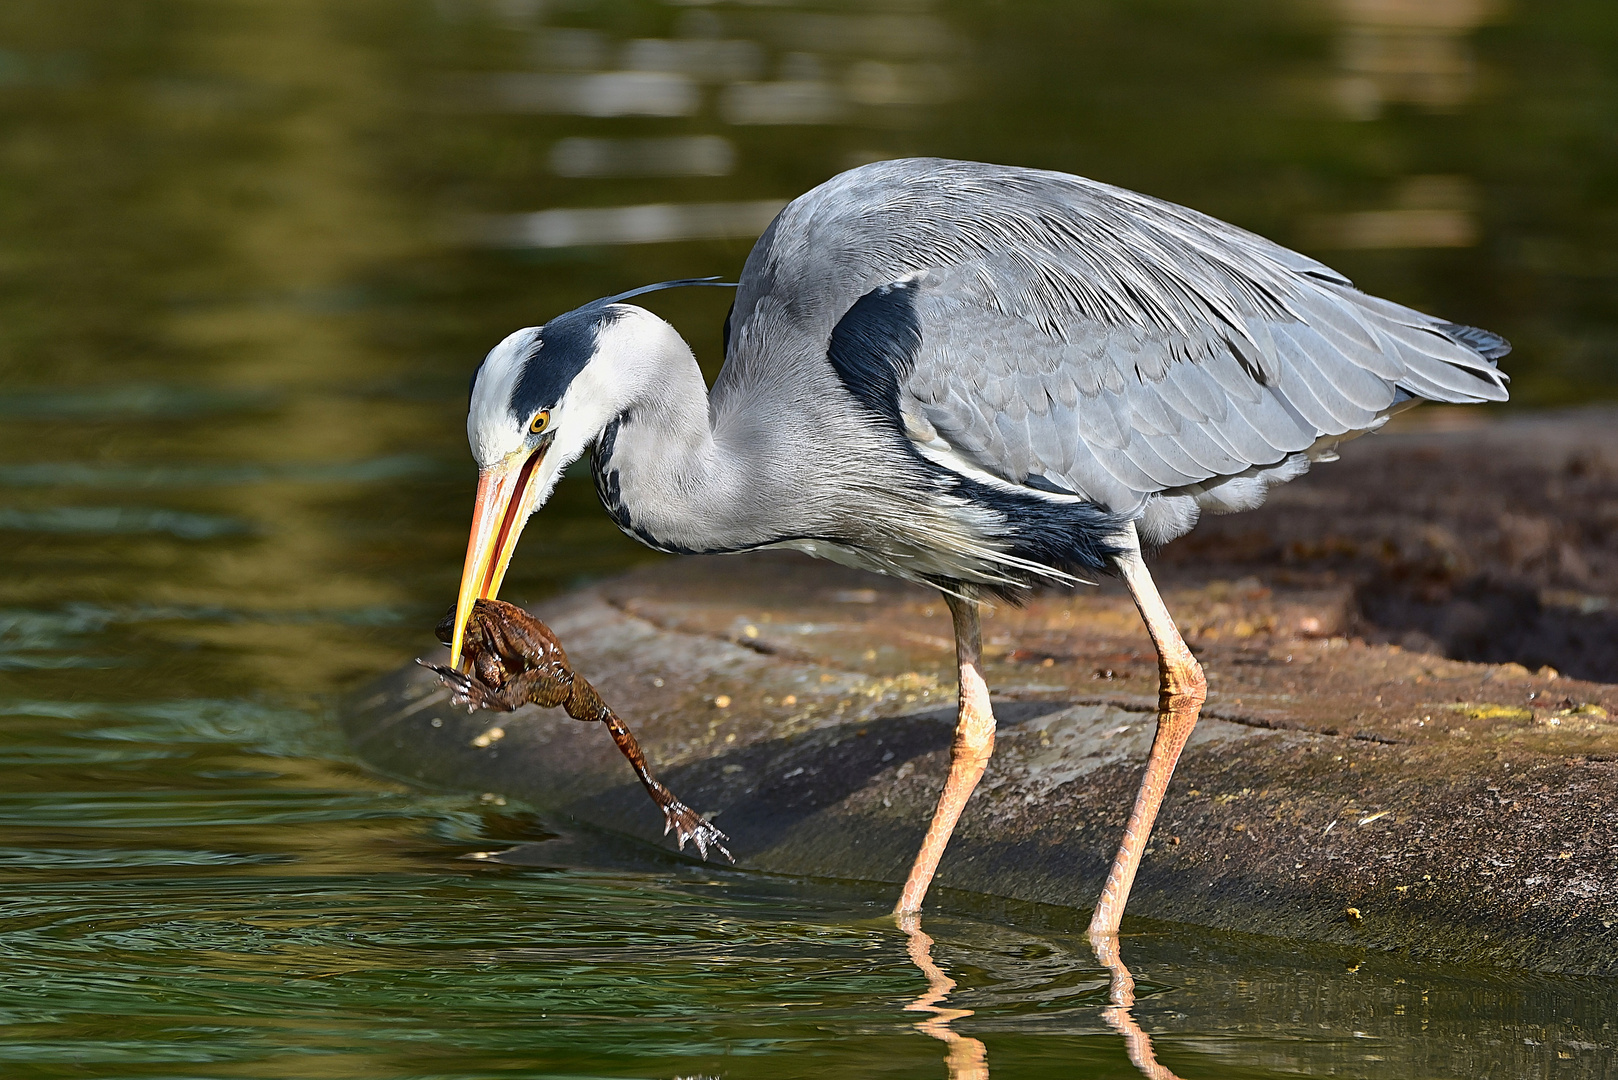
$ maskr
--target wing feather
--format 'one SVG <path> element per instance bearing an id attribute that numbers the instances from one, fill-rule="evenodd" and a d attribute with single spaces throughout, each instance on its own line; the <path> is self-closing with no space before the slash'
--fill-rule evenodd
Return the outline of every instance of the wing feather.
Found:
<path id="1" fill-rule="evenodd" d="M 1128 442 L 1127 430 L 1111 407 L 1113 394 L 1082 395 L 1077 410 L 1080 426 L 1075 434 L 1099 449 L 1114 450 L 1123 448 Z"/>
<path id="2" fill-rule="evenodd" d="M 1201 365 L 1190 362 L 1178 362 L 1169 366 L 1163 381 L 1176 387 L 1185 399 L 1191 402 L 1207 421 L 1222 421 L 1229 406 L 1228 398 L 1211 375 Z"/>
<path id="3" fill-rule="evenodd" d="M 1043 475 L 1063 475 L 1071 465 L 1072 453 L 1066 444 L 1070 441 L 1064 437 L 1063 428 L 1077 423 L 1077 418 L 1058 404 L 1050 403 L 1052 407 L 1047 413 L 1038 417 L 1036 422 L 1028 424 L 1030 448 L 1034 463 L 1033 472 Z"/>
<path id="4" fill-rule="evenodd" d="M 1232 449 L 1239 460 L 1254 465 L 1270 465 L 1285 456 L 1282 449 L 1275 446 L 1260 428 L 1261 407 L 1259 402 L 1233 401 L 1224 420 L 1216 426 L 1224 444 Z"/>
<path id="5" fill-rule="evenodd" d="M 1211 425 L 1198 425 L 1188 424 L 1183 426 L 1180 432 L 1169 438 L 1201 468 L 1202 478 L 1243 472 L 1247 466 L 1240 463 L 1217 440 Z"/>
<path id="6" fill-rule="evenodd" d="M 1078 431 L 1078 416 L 1073 408 L 1057 403 L 1053 409 L 1048 424 L 1041 427 L 1051 448 L 1047 451 L 1042 451 L 1041 458 L 1046 464 L 1048 473 L 1063 477 L 1073 476 L 1078 440 L 1072 437 L 1072 433 Z"/>
<path id="7" fill-rule="evenodd" d="M 1198 364 L 1219 386 L 1226 395 L 1228 400 L 1256 404 L 1261 397 L 1263 388 L 1245 371 L 1229 349 L 1216 347 Z"/>
<path id="8" fill-rule="evenodd" d="M 1180 423 L 1153 388 L 1142 380 L 1126 387 L 1125 395 L 1130 407 L 1129 425 L 1136 432 L 1149 435 L 1169 435 L 1179 431 Z"/>
<path id="9" fill-rule="evenodd" d="M 1349 429 L 1322 399 L 1326 388 L 1314 385 L 1325 381 L 1313 363 L 1294 339 L 1279 328 L 1275 328 L 1272 334 L 1283 362 L 1277 389 L 1317 432 L 1324 434 L 1340 434 Z"/>
<path id="10" fill-rule="evenodd" d="M 1138 508 L 1144 501 L 1145 492 L 1133 488 L 1119 480 L 1096 456 L 1089 445 L 1081 438 L 1074 441 L 1074 464 L 1064 478 L 1071 489 L 1100 504 L 1122 512 L 1130 512 Z"/>
<path id="11" fill-rule="evenodd" d="M 1154 486 L 1150 490 L 1160 490 L 1187 485 L 1203 478 L 1194 470 L 1189 472 L 1176 467 L 1157 452 L 1154 440 L 1143 434 L 1137 434 L 1124 449 L 1124 453 L 1140 472 L 1149 477 Z"/>
<path id="12" fill-rule="evenodd" d="M 1205 479 L 1209 474 L 1205 466 L 1190 454 L 1174 434 L 1155 436 L 1141 434 L 1136 437 L 1150 443 L 1155 453 L 1182 476 L 1188 478 L 1173 486 L 1179 486 Z"/>
<path id="13" fill-rule="evenodd" d="M 1259 401 L 1251 408 L 1243 411 L 1244 418 L 1248 419 L 1270 447 L 1283 454 L 1305 449 L 1312 444 L 1319 435 L 1318 431 L 1307 424 L 1297 410 L 1287 406 L 1271 388 L 1266 388 Z"/>
<path id="14" fill-rule="evenodd" d="M 1387 408 L 1395 395 L 1395 386 L 1358 363 L 1308 323 L 1286 327 L 1286 332 L 1297 341 L 1328 383 L 1345 399 L 1369 414 L 1369 420 L 1359 421 L 1359 427 Z"/>
<path id="15" fill-rule="evenodd" d="M 1345 278 L 1314 260 L 1189 209 L 1065 174 L 961 162 L 910 160 L 878 163 L 842 174 L 790 204 L 754 248 L 741 279 L 726 365 L 713 389 L 716 403 L 760 385 L 785 384 L 760 371 L 821 350 L 845 311 L 873 290 L 903 281 L 919 346 L 888 384 L 911 403 L 889 413 L 924 416 L 941 442 L 979 469 L 1015 485 L 1040 476 L 1120 512 L 1137 510 L 1147 495 L 1273 466 L 1324 438 L 1370 429 L 1404 394 L 1453 402 L 1504 399 L 1505 377 L 1490 358 L 1506 347 L 1498 339 L 1359 292 Z"/>

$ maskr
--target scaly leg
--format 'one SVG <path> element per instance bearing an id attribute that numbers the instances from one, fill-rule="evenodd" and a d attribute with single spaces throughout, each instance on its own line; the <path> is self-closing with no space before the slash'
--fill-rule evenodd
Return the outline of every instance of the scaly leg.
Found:
<path id="1" fill-rule="evenodd" d="M 1129 527 L 1130 548 L 1114 558 L 1152 639 L 1159 655 L 1160 687 L 1157 731 L 1141 785 L 1121 843 L 1088 930 L 1092 940 L 1116 933 L 1147 841 L 1177 761 L 1193 729 L 1206 695 L 1206 681 L 1201 667 L 1184 642 L 1143 561 L 1133 526 Z"/>
<path id="2" fill-rule="evenodd" d="M 982 775 L 991 756 L 995 737 L 995 723 L 990 704 L 988 689 L 981 672 L 981 630 L 978 602 L 945 594 L 954 624 L 959 672 L 958 721 L 952 746 L 950 772 L 925 838 L 914 861 L 895 913 L 899 915 L 918 912 L 948 841 L 966 803 Z"/>

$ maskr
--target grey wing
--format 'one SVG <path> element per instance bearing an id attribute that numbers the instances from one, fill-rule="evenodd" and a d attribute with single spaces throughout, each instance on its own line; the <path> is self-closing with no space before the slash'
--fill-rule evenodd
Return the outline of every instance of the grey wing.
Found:
<path id="1" fill-rule="evenodd" d="M 750 362 L 783 361 L 782 341 L 824 350 L 837 321 L 868 291 L 897 281 L 916 342 L 889 381 L 909 434 L 926 455 L 953 468 L 1039 489 L 1072 492 L 1123 513 L 1139 509 L 1149 495 L 1276 465 L 1324 440 L 1372 428 L 1398 403 L 1415 397 L 1454 403 L 1505 399 L 1504 377 L 1491 362 L 1508 348 L 1501 339 L 1363 294 L 1324 265 L 1205 215 L 1155 199 L 1063 174 L 966 163 L 923 160 L 878 163 L 837 178 L 788 207 L 747 263 L 727 373 L 740 376 Z M 777 339 L 768 354 L 758 348 L 765 333 Z"/>

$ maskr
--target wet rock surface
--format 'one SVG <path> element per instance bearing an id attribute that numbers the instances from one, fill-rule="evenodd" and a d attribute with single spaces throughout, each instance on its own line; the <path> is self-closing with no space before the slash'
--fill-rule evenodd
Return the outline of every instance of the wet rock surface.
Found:
<path id="1" fill-rule="evenodd" d="M 1152 561 L 1168 603 L 1209 674 L 1210 700 L 1174 780 L 1132 896 L 1129 913 L 1243 931 L 1560 972 L 1618 975 L 1618 462 L 1618 415 L 1562 412 L 1451 431 L 1436 409 L 1426 428 L 1363 438 L 1250 514 L 1211 519 Z M 901 883 L 947 770 L 955 687 L 948 611 L 935 593 L 791 555 L 763 554 L 663 561 L 537 607 L 575 663 L 635 730 L 663 781 L 727 832 L 743 868 Z M 986 669 L 1001 726 L 995 757 L 945 856 L 936 886 L 1083 908 L 1094 902 L 1127 813 L 1154 727 L 1155 655 L 1125 592 L 1111 581 L 1096 589 L 1039 595 L 1023 608 L 998 607 L 985 619 Z M 552 709 L 466 715 L 427 672 L 411 666 L 356 695 L 343 714 L 353 745 L 379 769 L 435 784 L 515 796 L 597 826 L 659 843 L 660 821 L 605 733 Z M 495 857 L 540 866 L 557 857 L 541 840 Z"/>

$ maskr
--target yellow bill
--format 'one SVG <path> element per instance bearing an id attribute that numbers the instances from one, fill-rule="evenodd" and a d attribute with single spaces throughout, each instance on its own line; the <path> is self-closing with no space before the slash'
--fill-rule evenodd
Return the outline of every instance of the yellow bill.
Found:
<path id="1" fill-rule="evenodd" d="M 468 617 L 476 600 L 496 598 L 522 529 L 532 509 L 537 492 L 533 477 L 549 446 L 549 438 L 533 452 L 514 454 L 503 462 L 480 471 L 470 536 L 456 608 L 456 618 L 451 651 L 451 667 L 459 669 Z"/>

